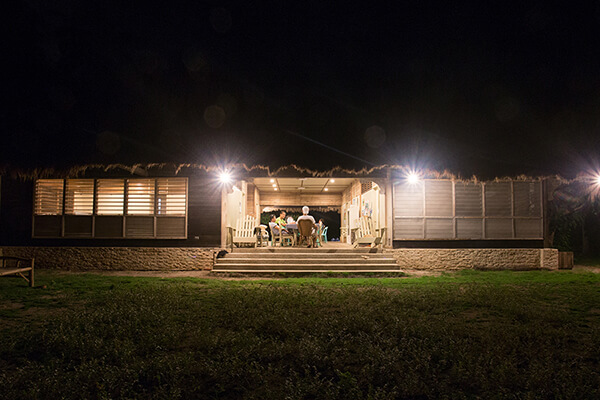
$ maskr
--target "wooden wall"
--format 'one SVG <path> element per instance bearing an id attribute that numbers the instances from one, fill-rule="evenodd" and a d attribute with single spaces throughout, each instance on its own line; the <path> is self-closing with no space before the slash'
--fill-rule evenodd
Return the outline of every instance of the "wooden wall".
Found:
<path id="1" fill-rule="evenodd" d="M 204 177 L 190 177 L 188 185 L 188 239 L 197 243 L 202 246 L 219 246 L 221 242 L 221 187 L 211 179 Z"/>
<path id="2" fill-rule="evenodd" d="M 32 229 L 33 199 L 33 182 L 13 179 L 6 177 L 2 177 L 0 195 L 0 241 L 4 244 L 26 244 L 31 241 Z"/>
<path id="3" fill-rule="evenodd" d="M 307 194 L 285 193 L 268 193 L 262 192 L 260 198 L 260 202 L 261 206 L 296 206 L 300 205 L 314 206 L 341 206 L 342 202 L 342 194 Z"/>

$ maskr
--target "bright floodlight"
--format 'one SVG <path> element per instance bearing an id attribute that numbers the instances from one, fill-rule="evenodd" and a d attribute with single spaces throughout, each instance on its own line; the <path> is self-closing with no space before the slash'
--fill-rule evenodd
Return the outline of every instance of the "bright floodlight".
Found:
<path id="1" fill-rule="evenodd" d="M 225 184 L 231 182 L 231 175 L 227 172 L 221 172 L 219 176 L 220 181 Z"/>
<path id="2" fill-rule="evenodd" d="M 595 181 L 596 185 L 600 186 L 600 175 L 598 175 L 595 177 Z"/>
<path id="3" fill-rule="evenodd" d="M 408 174 L 407 179 L 408 183 L 410 184 L 414 184 L 418 183 L 420 178 L 419 177 L 416 173 L 412 172 Z"/>

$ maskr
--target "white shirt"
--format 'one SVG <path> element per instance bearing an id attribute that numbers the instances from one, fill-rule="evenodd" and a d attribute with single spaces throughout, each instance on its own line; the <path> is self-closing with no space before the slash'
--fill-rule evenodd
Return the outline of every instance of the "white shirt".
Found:
<path id="1" fill-rule="evenodd" d="M 310 215 L 303 215 L 299 217 L 298 218 L 297 222 L 298 221 L 307 219 L 312 221 L 313 224 L 315 224 L 315 218 Z"/>
<path id="2" fill-rule="evenodd" d="M 313 223 L 312 234 L 313 236 L 315 233 L 315 228 L 314 230 L 315 221 L 314 217 L 313 217 L 310 215 L 303 215 L 299 217 L 298 217 L 297 221 L 299 224 L 299 221 L 304 220 L 309 220 Z"/>

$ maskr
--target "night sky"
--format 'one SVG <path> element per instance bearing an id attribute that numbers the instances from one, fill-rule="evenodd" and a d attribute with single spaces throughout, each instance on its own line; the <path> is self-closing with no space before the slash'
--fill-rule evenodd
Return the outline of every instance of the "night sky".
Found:
<path id="1" fill-rule="evenodd" d="M 227 162 L 279 166 L 292 163 L 323 170 L 336 165 L 355 168 L 384 164 L 404 164 L 470 175 L 560 174 L 568 176 L 595 165 L 600 153 L 600 3 L 564 2 L 419 2 L 310 2 L 169 2 L 53 1 L 16 1 L 5 15 L 8 21 L 4 54 L 1 163 L 6 166 L 62 168 L 86 163 L 142 163 L 165 162 L 213 164 Z"/>

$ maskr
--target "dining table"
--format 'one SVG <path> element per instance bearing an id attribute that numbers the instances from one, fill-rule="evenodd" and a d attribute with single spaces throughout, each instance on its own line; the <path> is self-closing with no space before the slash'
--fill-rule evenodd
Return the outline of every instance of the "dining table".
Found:
<path id="1" fill-rule="evenodd" d="M 287 223 L 285 228 L 291 233 L 294 235 L 294 244 L 296 244 L 298 243 L 299 235 L 298 226 L 296 222 L 292 222 L 294 223 Z"/>

